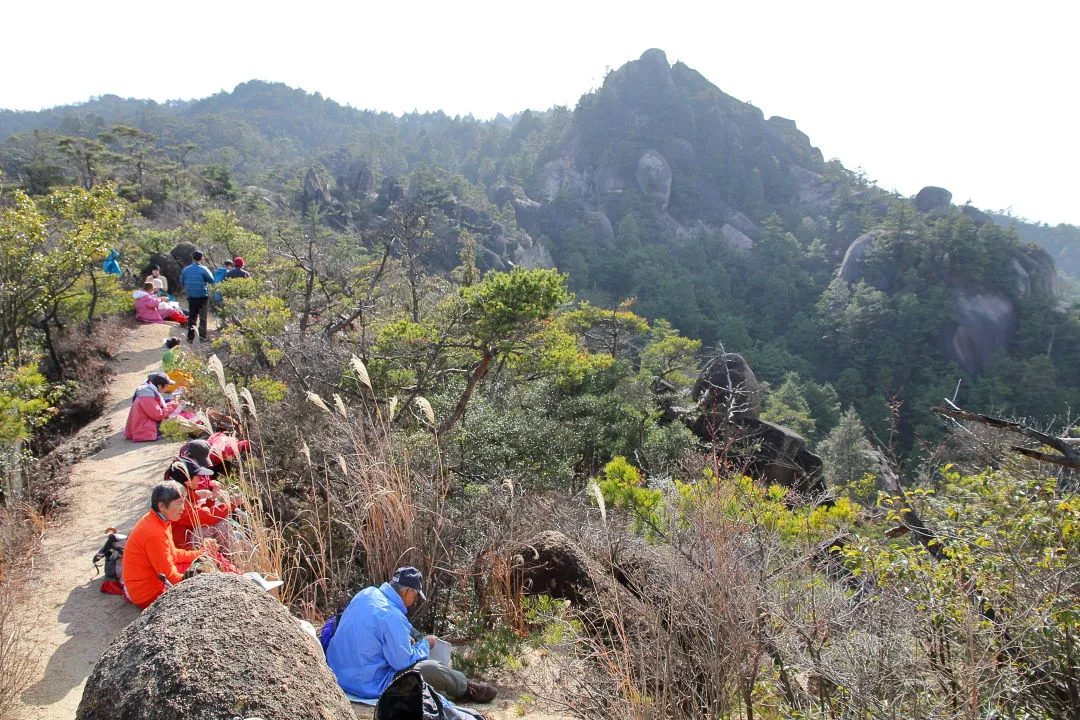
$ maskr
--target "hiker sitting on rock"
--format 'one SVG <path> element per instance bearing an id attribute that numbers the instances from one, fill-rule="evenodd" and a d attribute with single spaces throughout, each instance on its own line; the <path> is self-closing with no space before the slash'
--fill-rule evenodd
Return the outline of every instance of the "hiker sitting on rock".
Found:
<path id="1" fill-rule="evenodd" d="M 166 402 L 161 392 L 172 382 L 165 373 L 152 373 L 143 384 L 139 385 L 134 394 L 124 430 L 125 437 L 136 442 L 153 441 L 160 438 L 160 423 L 179 409 L 179 403 L 175 401 Z"/>
<path id="2" fill-rule="evenodd" d="M 234 510 L 242 506 L 242 497 L 238 495 L 228 495 L 212 480 L 213 470 L 192 458 L 181 458 L 172 463 L 167 473 L 168 479 L 179 483 L 186 489 L 186 499 L 181 517 L 173 521 L 172 530 L 175 546 L 192 550 L 208 538 L 214 538 L 226 552 L 233 546 L 233 528 L 227 520 Z"/>
<path id="3" fill-rule="evenodd" d="M 346 692 L 365 698 L 378 698 L 398 673 L 410 669 L 416 669 L 431 687 L 452 700 L 466 699 L 473 702 L 489 702 L 495 698 L 497 689 L 487 684 L 468 680 L 465 675 L 429 658 L 429 652 L 441 641 L 433 635 L 420 637 L 406 617 L 408 610 L 420 599 L 424 599 L 422 574 L 415 567 L 402 567 L 397 570 L 390 582 L 366 588 L 355 596 L 338 619 L 334 633 L 326 648 L 327 661 L 339 684 Z"/>
<path id="4" fill-rule="evenodd" d="M 186 493 L 180 484 L 171 481 L 160 483 L 152 489 L 150 511 L 137 522 L 126 541 L 122 573 L 125 598 L 144 610 L 171 585 L 181 581 L 185 572 L 197 558 L 206 553 L 216 555 L 218 551 L 217 543 L 211 539 L 205 541 L 200 551 L 178 549 L 173 541 L 172 524 L 183 515 Z M 164 576 L 164 582 L 158 575 Z"/>

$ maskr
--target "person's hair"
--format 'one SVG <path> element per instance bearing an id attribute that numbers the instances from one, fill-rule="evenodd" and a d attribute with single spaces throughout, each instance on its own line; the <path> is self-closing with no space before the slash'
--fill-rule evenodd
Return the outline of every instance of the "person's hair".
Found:
<path id="1" fill-rule="evenodd" d="M 203 259 L 203 253 L 197 250 L 192 253 L 192 258 L 194 261 L 198 261 L 202 259 Z"/>
<path id="2" fill-rule="evenodd" d="M 166 339 L 164 344 L 166 348 L 172 349 L 180 345 L 180 340 L 176 337 L 170 337 Z"/>
<path id="3" fill-rule="evenodd" d="M 165 387 L 171 383 L 171 380 L 165 373 L 157 372 L 148 376 L 147 381 L 154 386 Z"/>
<path id="4" fill-rule="evenodd" d="M 169 504 L 184 495 L 184 488 L 178 483 L 174 481 L 164 481 L 154 486 L 151 496 L 151 508 L 156 511 L 161 503 Z"/>
<path id="5" fill-rule="evenodd" d="M 146 290 L 150 290 L 154 288 L 155 287 L 153 283 L 149 281 L 147 281 L 143 283 L 143 289 Z"/>
<path id="6" fill-rule="evenodd" d="M 223 263 L 224 266 L 234 266 L 234 265 L 233 261 L 229 260 L 225 260 Z"/>
<path id="7" fill-rule="evenodd" d="M 160 273 L 160 266 L 155 264 L 156 265 L 151 265 L 150 270 L 151 272 L 155 271 L 159 271 Z"/>
<path id="8" fill-rule="evenodd" d="M 400 596 L 406 590 L 414 590 L 416 589 L 390 581 L 390 585 Z"/>

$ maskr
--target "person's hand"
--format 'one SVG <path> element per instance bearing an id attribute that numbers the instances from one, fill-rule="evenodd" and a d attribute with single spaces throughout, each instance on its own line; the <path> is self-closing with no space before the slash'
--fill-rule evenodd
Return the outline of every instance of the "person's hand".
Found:
<path id="1" fill-rule="evenodd" d="M 202 545 L 202 549 L 204 553 L 215 554 L 219 553 L 219 546 L 215 538 L 208 538 L 204 540 Z"/>
<path id="2" fill-rule="evenodd" d="M 427 640 L 430 649 L 434 649 L 440 641 L 435 635 L 429 635 L 424 637 L 425 640 Z"/>
<path id="3" fill-rule="evenodd" d="M 230 498 L 230 504 L 234 507 L 238 507 L 244 505 L 244 496 L 239 493 L 234 493 Z"/>
<path id="4" fill-rule="evenodd" d="M 198 498 L 202 499 L 206 499 L 211 498 L 213 494 L 210 490 L 204 489 L 199 489 L 201 490 L 196 490 L 195 494 Z"/>

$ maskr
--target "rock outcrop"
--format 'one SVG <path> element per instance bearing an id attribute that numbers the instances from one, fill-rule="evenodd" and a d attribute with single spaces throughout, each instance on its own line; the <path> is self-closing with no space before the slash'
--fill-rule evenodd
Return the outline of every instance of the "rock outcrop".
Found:
<path id="1" fill-rule="evenodd" d="M 932 186 L 926 186 L 920 190 L 916 196 L 914 201 L 916 209 L 925 213 L 938 211 L 943 212 L 948 210 L 951 204 L 952 196 L 951 192 L 943 188 Z"/>
<path id="2" fill-rule="evenodd" d="M 757 420 L 760 416 L 762 399 L 760 384 L 749 364 L 741 355 L 734 353 L 723 353 L 709 361 L 699 375 L 691 391 L 691 396 L 702 413 L 719 425 L 731 420 L 750 419 Z"/>
<path id="3" fill-rule="evenodd" d="M 185 581 L 169 590 L 114 639 L 89 676 L 76 716 L 77 720 L 215 720 L 258 717 L 267 720 L 353 720 L 355 715 L 329 669 L 317 642 L 303 631 L 284 606 L 247 579 L 233 574 L 207 573 Z"/>
<path id="4" fill-rule="evenodd" d="M 639 159 L 635 176 L 638 187 L 644 195 L 650 199 L 656 206 L 658 210 L 663 211 L 667 209 L 670 197 L 672 182 L 672 171 L 667 161 L 662 154 L 654 150 L 646 150 Z"/>
<path id="5" fill-rule="evenodd" d="M 673 410 L 665 415 L 667 421 L 679 416 L 697 436 L 710 445 L 729 441 L 733 455 L 744 457 L 748 472 L 771 483 L 783 485 L 804 496 L 821 497 L 826 489 L 821 475 L 822 460 L 808 449 L 806 440 L 790 429 L 760 419 L 761 388 L 752 369 L 742 356 L 730 352 L 713 358 L 701 372 L 691 391 L 691 396 L 698 404 L 690 411 Z"/>
<path id="6" fill-rule="evenodd" d="M 1008 349 L 1016 332 L 1018 320 L 1017 300 L 1034 297 L 1055 301 L 1061 296 L 1055 263 L 1042 247 L 1027 245 L 1015 248 L 1005 270 L 1013 275 L 1013 292 L 1007 294 L 986 284 L 970 282 L 957 273 L 950 273 L 946 281 L 953 298 L 953 316 L 942 323 L 938 335 L 938 348 L 942 355 L 973 375 L 979 375 L 993 356 Z M 838 272 L 839 277 L 849 285 L 866 279 L 866 257 L 886 231 L 877 229 L 860 236 L 848 247 Z M 894 261 L 882 267 L 874 282 L 876 288 L 890 294 L 902 268 Z M 979 219 L 965 212 L 977 224 Z M 936 191 L 941 188 L 923 188 Z"/>

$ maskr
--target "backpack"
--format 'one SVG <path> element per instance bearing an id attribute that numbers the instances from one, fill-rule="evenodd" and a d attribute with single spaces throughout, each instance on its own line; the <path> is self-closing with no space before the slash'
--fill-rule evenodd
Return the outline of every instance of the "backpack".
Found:
<path id="1" fill-rule="evenodd" d="M 342 612 L 338 612 L 326 620 L 319 633 L 319 640 L 325 654 L 328 650 L 329 645 L 336 631 Z"/>
<path id="2" fill-rule="evenodd" d="M 483 716 L 471 710 L 454 705 L 430 687 L 417 670 L 409 670 L 399 674 L 381 695 L 375 708 L 374 720 L 483 720 Z"/>
<path id="3" fill-rule="evenodd" d="M 122 562 L 127 536 L 119 533 L 112 527 L 107 532 L 107 537 L 103 546 L 93 557 L 93 564 L 98 575 L 102 572 L 101 563 L 104 562 L 104 581 L 120 582 L 122 574 Z"/>

